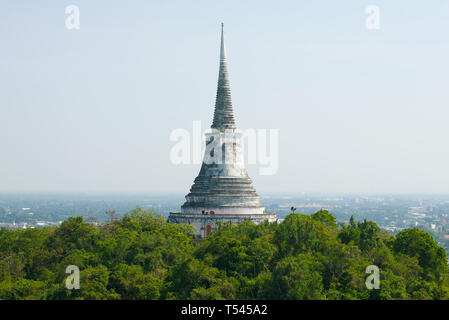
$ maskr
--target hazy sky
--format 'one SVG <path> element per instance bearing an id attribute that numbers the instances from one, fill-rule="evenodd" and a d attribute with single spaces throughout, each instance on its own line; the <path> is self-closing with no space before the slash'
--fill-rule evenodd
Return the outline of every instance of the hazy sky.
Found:
<path id="1" fill-rule="evenodd" d="M 276 175 L 260 176 L 257 165 L 247 166 L 257 191 L 324 192 L 449 192 L 449 0 L 260 1 L 112 1 L 108 0 L 38 1 L 14 1 L 2 1 L 0 15 L 0 191 L 179 191 L 187 193 L 199 169 L 199 165 L 173 165 L 168 158 L 172 145 L 168 137 L 175 128 L 192 129 L 192 120 L 201 120 L 204 130 L 211 125 L 218 71 L 220 22 L 224 21 L 232 95 L 237 126 L 242 129 L 252 128 L 279 129 L 279 169 Z M 380 30 L 368 30 L 365 25 L 367 5 L 377 5 L 380 10 Z M 80 30 L 67 30 L 65 8 L 73 4 L 80 8 Z"/>

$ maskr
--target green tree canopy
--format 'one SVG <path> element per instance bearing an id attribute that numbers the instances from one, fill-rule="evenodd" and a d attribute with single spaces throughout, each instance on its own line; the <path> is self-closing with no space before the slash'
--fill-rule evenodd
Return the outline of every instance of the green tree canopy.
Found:
<path id="1" fill-rule="evenodd" d="M 446 254 L 430 234 L 418 229 L 406 229 L 394 236 L 384 232 L 372 221 L 356 222 L 352 216 L 348 225 L 338 224 L 332 214 L 325 210 L 321 210 L 312 215 L 290 214 L 279 224 L 267 222 L 257 225 L 247 220 L 238 224 L 222 223 L 203 241 L 195 237 L 192 226 L 181 224 L 171 224 L 154 212 L 136 208 L 120 219 L 112 218 L 105 224 L 94 224 L 79 217 L 69 218 L 57 227 L 9 231 L 4 229 L 0 230 L 0 299 L 449 299 L 449 281 Z M 80 289 L 68 290 L 65 285 L 66 267 L 74 264 L 80 268 Z M 374 264 L 380 269 L 380 290 L 368 290 L 365 284 L 367 276 L 366 267 Z"/>

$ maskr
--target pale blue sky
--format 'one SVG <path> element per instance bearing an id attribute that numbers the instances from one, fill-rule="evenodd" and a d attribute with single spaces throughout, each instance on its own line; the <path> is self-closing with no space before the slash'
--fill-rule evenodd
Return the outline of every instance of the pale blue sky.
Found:
<path id="1" fill-rule="evenodd" d="M 321 192 L 449 192 L 449 0 L 410 1 L 400 0 L 376 1 L 354 0 L 330 1 L 91 1 L 24 1 L 14 0 L 0 4 L 0 191 L 176 191 L 187 192 L 199 170 L 199 165 L 175 166 L 169 161 L 169 133 L 176 128 L 191 128 L 193 120 L 201 120 L 204 127 L 211 125 L 218 69 L 220 22 L 224 21 L 232 93 L 237 124 L 241 129 L 254 128 L 280 129 L 280 160 L 278 174 L 271 176 L 260 176 L 256 165 L 247 167 L 258 191 Z M 81 30 L 70 31 L 65 28 L 65 7 L 72 4 L 80 6 Z M 365 7 L 376 4 L 380 9 L 380 30 L 365 29 Z"/>

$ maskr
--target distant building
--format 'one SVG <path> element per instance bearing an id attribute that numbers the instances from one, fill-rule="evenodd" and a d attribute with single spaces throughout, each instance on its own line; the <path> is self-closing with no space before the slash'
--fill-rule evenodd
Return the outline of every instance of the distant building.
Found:
<path id="1" fill-rule="evenodd" d="M 215 227 L 217 222 L 231 222 L 236 223 L 246 220 L 250 220 L 257 224 L 267 220 L 274 223 L 278 221 L 276 214 L 265 212 L 265 208 L 260 204 L 260 198 L 255 190 L 244 166 L 240 140 L 236 130 L 232 106 L 229 77 L 227 67 L 223 27 L 222 23 L 219 74 L 214 116 L 211 128 L 213 132 L 206 134 L 206 150 L 200 172 L 186 197 L 186 201 L 182 206 L 180 212 L 170 212 L 168 221 L 172 223 L 186 223 L 194 226 L 198 235 L 205 238 Z"/>

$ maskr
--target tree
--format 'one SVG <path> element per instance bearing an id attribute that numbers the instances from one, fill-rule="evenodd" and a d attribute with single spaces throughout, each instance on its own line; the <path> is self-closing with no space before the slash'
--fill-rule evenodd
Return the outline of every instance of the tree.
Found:
<path id="1" fill-rule="evenodd" d="M 380 229 L 377 224 L 371 221 L 367 221 L 365 218 L 364 222 L 358 224 L 357 226 L 360 231 L 359 242 L 358 244 L 361 250 L 363 251 L 367 250 L 371 248 L 375 248 L 381 245 L 380 234 Z"/>
<path id="2" fill-rule="evenodd" d="M 396 253 L 402 253 L 418 259 L 419 265 L 423 268 L 422 275 L 426 280 L 440 280 L 443 275 L 447 274 L 448 270 L 447 265 L 447 260 L 445 250 L 437 244 L 437 242 L 433 240 L 432 236 L 424 231 L 416 228 L 408 229 L 399 232 L 394 243 L 393 247 Z"/>
<path id="3" fill-rule="evenodd" d="M 328 227 L 335 227 L 337 226 L 336 222 L 336 218 L 326 210 L 320 210 L 311 216 L 312 218 L 313 219 L 318 221 L 322 223 Z"/>
<path id="4" fill-rule="evenodd" d="M 111 210 L 110 209 L 106 210 L 106 214 L 109 218 L 109 222 L 111 223 L 117 220 L 118 218 L 115 210 Z"/>
<path id="5" fill-rule="evenodd" d="M 298 214 L 289 214 L 279 226 L 275 233 L 276 242 L 279 246 L 281 251 L 284 255 L 301 253 L 324 250 L 331 238 L 329 234 L 329 230 L 320 222 L 315 220 L 309 216 Z"/>
<path id="6" fill-rule="evenodd" d="M 288 257 L 283 259 L 277 263 L 273 271 L 271 283 L 271 299 L 297 299 L 301 300 L 318 299 L 324 299 L 322 279 L 323 264 L 318 259 L 311 254 L 300 254 L 293 257 Z"/>
<path id="7" fill-rule="evenodd" d="M 349 244 L 351 243 L 359 246 L 361 250 L 365 251 L 370 249 L 375 248 L 381 245 L 380 233 L 380 229 L 375 222 L 364 220 L 361 224 L 360 222 L 356 223 L 352 215 L 351 217 L 349 225 L 343 227 L 338 236 L 339 239 L 345 244 Z"/>

